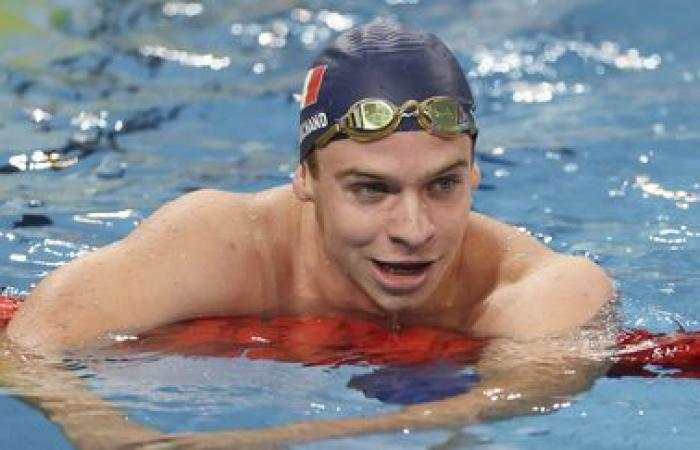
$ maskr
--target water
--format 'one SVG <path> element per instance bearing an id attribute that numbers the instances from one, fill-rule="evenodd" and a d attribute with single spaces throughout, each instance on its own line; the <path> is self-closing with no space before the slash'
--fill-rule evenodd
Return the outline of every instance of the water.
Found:
<path id="1" fill-rule="evenodd" d="M 453 48 L 468 72 L 477 97 L 480 134 L 478 149 L 483 181 L 475 201 L 476 209 L 527 229 L 556 250 L 595 258 L 614 276 L 620 290 L 623 319 L 627 325 L 668 332 L 678 326 L 700 329 L 697 296 L 700 279 L 700 163 L 697 159 L 700 88 L 700 43 L 695 36 L 700 10 L 691 0 L 606 2 L 589 0 L 389 1 L 371 4 L 285 1 L 181 4 L 158 1 L 0 1 L 0 261 L 0 284 L 24 293 L 55 266 L 123 236 L 163 202 L 199 187 L 248 191 L 285 183 L 295 163 L 297 94 L 306 67 L 317 50 L 346 27 L 382 16 L 399 18 L 436 32 Z M 99 364 L 92 388 L 124 406 L 139 420 L 170 430 L 204 430 L 261 426 L 292 421 L 379 413 L 397 408 L 363 398 L 361 393 L 344 387 L 349 377 L 364 368 L 325 369 L 238 360 L 199 360 L 172 357 Z M 299 446 L 303 448 L 636 448 L 686 448 L 696 443 L 700 384 L 692 380 L 603 378 L 560 412 L 459 429 L 386 434 Z M 0 438 L 17 448 L 71 448 L 56 428 L 32 409 L 4 395 L 0 400 L 4 418 Z"/>

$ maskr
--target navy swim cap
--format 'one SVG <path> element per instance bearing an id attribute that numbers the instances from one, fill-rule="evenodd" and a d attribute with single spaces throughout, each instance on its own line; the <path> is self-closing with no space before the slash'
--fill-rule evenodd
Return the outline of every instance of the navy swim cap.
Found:
<path id="1" fill-rule="evenodd" d="M 466 112 L 472 109 L 474 104 L 472 94 L 463 71 L 453 54 L 441 40 L 432 34 L 393 21 L 378 21 L 349 30 L 342 34 L 316 58 L 307 74 L 301 99 L 300 128 L 300 160 L 304 160 L 311 152 L 317 139 L 359 100 L 372 97 L 386 99 L 398 106 L 411 99 L 420 101 L 433 96 L 449 96 L 459 101 Z M 422 130 L 416 119 L 402 120 L 398 130 Z M 338 133 L 335 139 L 345 138 L 344 133 Z"/>

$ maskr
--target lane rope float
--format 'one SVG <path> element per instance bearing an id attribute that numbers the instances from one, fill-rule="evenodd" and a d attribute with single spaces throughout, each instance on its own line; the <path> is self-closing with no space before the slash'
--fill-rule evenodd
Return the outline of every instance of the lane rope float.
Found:
<path id="1" fill-rule="evenodd" d="M 391 403 L 407 404 L 444 398 L 466 391 L 479 380 L 478 374 L 468 366 L 477 362 L 487 341 L 469 338 L 458 333 L 421 326 L 409 326 L 395 332 L 369 320 L 327 317 L 276 317 L 268 320 L 248 317 L 197 319 L 168 326 L 144 333 L 136 339 L 117 343 L 114 347 L 128 351 L 219 357 L 243 357 L 254 360 L 270 360 L 314 366 L 369 365 L 380 366 L 372 372 L 352 377 L 347 386 L 363 391 L 366 396 Z M 700 331 L 679 330 L 671 333 L 654 333 L 641 329 L 625 329 L 617 336 L 618 350 L 612 358 L 613 363 L 607 375 L 611 377 L 635 376 L 644 377 L 700 378 Z M 0 326 L 7 325 L 23 300 L 19 297 L 0 296 Z"/>

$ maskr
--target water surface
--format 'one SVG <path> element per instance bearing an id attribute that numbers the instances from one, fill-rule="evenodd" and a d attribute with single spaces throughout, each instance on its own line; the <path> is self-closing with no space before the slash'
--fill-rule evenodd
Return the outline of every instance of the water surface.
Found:
<path id="1" fill-rule="evenodd" d="M 287 182 L 295 164 L 298 104 L 296 98 L 306 67 L 317 51 L 344 29 L 380 17 L 393 17 L 426 28 L 445 39 L 467 70 L 477 97 L 480 132 L 478 151 L 484 181 L 475 199 L 475 209 L 527 229 L 556 250 L 593 257 L 616 279 L 620 292 L 624 323 L 667 332 L 679 325 L 700 329 L 697 299 L 700 280 L 700 164 L 696 156 L 700 139 L 700 41 L 695 37 L 700 10 L 691 0 L 653 1 L 536 0 L 452 1 L 389 0 L 370 4 L 320 1 L 217 2 L 0 0 L 0 261 L 0 285 L 26 293 L 49 271 L 82 253 L 121 238 L 165 201 L 198 188 L 250 191 Z M 171 357 L 104 365 L 93 388 L 128 408 L 138 419 L 170 430 L 204 430 L 269 425 L 307 419 L 376 413 L 393 409 L 344 387 L 355 368 L 324 369 L 237 360 L 197 362 Z M 515 419 L 458 430 L 389 434 L 299 446 L 305 448 L 547 448 L 687 448 L 696 442 L 700 392 L 698 382 L 663 379 L 602 379 L 568 407 L 554 414 Z M 0 408 L 9 422 L 0 429 L 0 439 L 12 440 L 14 448 L 70 448 L 55 428 L 31 408 L 3 395 Z M 282 409 L 275 399 L 289 399 Z"/>

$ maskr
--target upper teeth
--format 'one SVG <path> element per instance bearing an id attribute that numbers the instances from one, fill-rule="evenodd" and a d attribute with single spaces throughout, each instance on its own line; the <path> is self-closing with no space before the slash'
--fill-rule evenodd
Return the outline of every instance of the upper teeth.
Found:
<path id="1" fill-rule="evenodd" d="M 385 270 L 390 273 L 408 273 L 418 271 L 424 268 L 427 263 L 380 263 L 381 267 Z"/>

